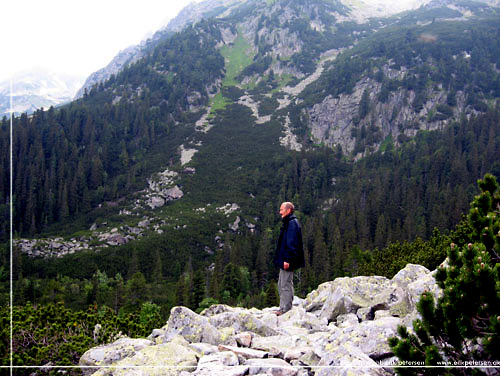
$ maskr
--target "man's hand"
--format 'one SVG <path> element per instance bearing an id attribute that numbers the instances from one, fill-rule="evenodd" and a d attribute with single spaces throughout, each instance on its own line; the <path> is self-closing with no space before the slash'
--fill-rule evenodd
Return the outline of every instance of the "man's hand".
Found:
<path id="1" fill-rule="evenodd" d="M 289 263 L 285 262 L 284 261 L 283 268 L 284 266 L 284 270 L 288 270 L 289 268 Z"/>

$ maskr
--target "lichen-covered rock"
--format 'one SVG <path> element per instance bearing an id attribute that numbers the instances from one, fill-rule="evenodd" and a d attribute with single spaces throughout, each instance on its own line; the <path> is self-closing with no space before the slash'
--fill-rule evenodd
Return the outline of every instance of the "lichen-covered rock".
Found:
<path id="1" fill-rule="evenodd" d="M 197 371 L 201 370 L 205 368 L 209 368 L 215 365 L 234 366 L 239 364 L 238 356 L 232 351 L 223 351 L 225 350 L 219 352 L 208 355 L 201 357 L 198 363 Z"/>
<path id="2" fill-rule="evenodd" d="M 436 300 L 442 296 L 442 290 L 437 284 L 435 280 L 434 273 L 427 273 L 409 284 L 408 285 L 408 291 L 409 297 L 412 307 L 416 307 L 416 305 L 419 300 L 422 293 L 427 291 L 431 292 Z"/>
<path id="3" fill-rule="evenodd" d="M 248 374 L 249 367 L 245 365 L 231 366 L 227 366 L 223 365 L 213 364 L 212 366 L 198 370 L 192 373 L 181 374 L 178 376 L 243 376 Z"/>
<path id="4" fill-rule="evenodd" d="M 255 308 L 247 309 L 219 304 L 206 309 L 199 315 L 184 307 L 173 307 L 168 323 L 162 328 L 153 330 L 147 340 L 122 339 L 109 345 L 91 349 L 82 358 L 79 364 L 100 367 L 97 376 L 137 375 L 216 376 L 269 375 L 304 376 L 314 373 L 315 376 L 356 375 L 385 376 L 395 374 L 391 368 L 379 366 L 395 357 L 388 344 L 388 338 L 396 335 L 398 325 L 404 325 L 411 331 L 412 321 L 419 316 L 415 306 L 424 291 L 440 292 L 435 282 L 433 273 L 418 265 L 409 264 L 391 280 L 383 277 L 367 277 L 339 278 L 332 282 L 322 284 L 304 300 L 296 299 L 292 310 L 280 316 L 274 315 L 272 307 L 261 310 Z"/>
<path id="5" fill-rule="evenodd" d="M 374 318 L 374 313 L 372 307 L 365 307 L 358 309 L 358 311 L 356 313 L 357 316 L 360 321 L 373 320 Z"/>
<path id="6" fill-rule="evenodd" d="M 285 358 L 287 352 L 297 349 L 303 349 L 303 352 L 307 352 L 314 342 L 310 341 L 307 336 L 302 337 L 296 336 L 279 335 L 277 336 L 262 337 L 258 336 L 253 338 L 251 348 L 254 349 L 263 351 L 267 353 L 269 357 L 274 357 Z M 324 338 L 326 339 L 330 333 L 324 333 Z"/>
<path id="7" fill-rule="evenodd" d="M 411 264 L 407 264 L 405 268 L 401 269 L 391 280 L 393 282 L 403 287 L 408 285 L 425 276 L 429 274 L 430 272 L 428 269 L 421 265 Z"/>
<path id="8" fill-rule="evenodd" d="M 379 310 L 375 312 L 374 320 L 378 320 L 384 317 L 390 317 L 392 316 L 390 311 L 386 310 Z"/>
<path id="9" fill-rule="evenodd" d="M 252 348 L 258 350 L 264 351 L 268 353 L 270 357 L 282 357 L 285 351 L 289 348 L 296 346 L 297 338 L 291 338 L 287 336 L 278 335 L 278 336 L 261 337 L 259 336 L 254 337 L 252 341 Z"/>
<path id="10" fill-rule="evenodd" d="M 274 313 L 279 309 L 275 307 L 276 308 L 270 309 L 265 309 L 259 312 L 253 312 L 254 315 L 266 325 L 271 328 L 278 330 L 279 326 L 280 318 Z"/>
<path id="11" fill-rule="evenodd" d="M 234 329 L 235 333 L 245 332 L 249 331 L 262 336 L 270 336 L 278 334 L 278 332 L 248 312 L 243 311 L 237 312 L 238 311 L 229 312 L 229 311 L 214 315 L 209 318 L 209 323 L 218 328 L 227 328 L 229 327 Z"/>
<path id="12" fill-rule="evenodd" d="M 403 317 L 413 310 L 414 307 L 410 300 L 408 290 L 403 288 L 395 283 L 391 283 L 388 287 L 374 297 L 373 301 L 374 303 L 371 308 L 375 318 L 376 316 L 376 312 L 382 310 L 389 311 L 393 315 L 399 317 Z"/>
<path id="13" fill-rule="evenodd" d="M 242 347 L 250 347 L 252 342 L 252 340 L 255 335 L 254 333 L 250 332 L 243 332 L 236 334 L 234 337 L 238 345 Z"/>
<path id="14" fill-rule="evenodd" d="M 393 355 L 388 343 L 388 338 L 396 335 L 398 325 L 401 325 L 401 319 L 394 317 L 385 317 L 378 320 L 372 321 L 366 321 L 359 324 L 347 327 L 332 334 L 329 339 L 330 344 L 324 347 L 332 349 L 343 347 L 349 345 L 357 348 L 370 357 L 375 359 L 379 359 Z"/>
<path id="15" fill-rule="evenodd" d="M 207 318 L 197 314 L 186 307 L 176 306 L 171 309 L 170 316 L 166 326 L 163 328 L 164 334 L 160 336 L 162 343 L 168 342 L 177 335 L 181 336 L 189 342 L 203 342 L 215 345 L 223 343 L 223 337 L 220 331 L 210 323 Z"/>
<path id="16" fill-rule="evenodd" d="M 326 319 L 321 319 L 312 313 L 308 312 L 301 306 L 294 306 L 291 310 L 287 312 L 283 315 L 278 318 L 278 328 L 282 328 L 291 327 L 297 327 L 306 329 L 310 331 L 319 331 L 323 330 L 328 323 Z"/>
<path id="17" fill-rule="evenodd" d="M 240 357 L 240 358 L 249 359 L 253 358 L 258 359 L 267 358 L 268 354 L 267 352 L 259 350 L 251 349 L 250 349 L 246 347 L 230 346 L 226 345 L 219 345 L 219 350 L 224 351 L 231 351 Z"/>
<path id="18" fill-rule="evenodd" d="M 313 350 L 312 346 L 299 344 L 299 346 L 287 349 L 284 353 L 283 358 L 286 361 L 290 363 L 295 360 L 299 360 L 300 359 L 306 354 L 312 351 L 314 351 Z"/>
<path id="19" fill-rule="evenodd" d="M 417 303 L 420 299 L 421 294 L 426 291 L 431 291 L 436 299 L 440 297 L 442 293 L 442 291 L 435 281 L 434 272 L 431 272 L 426 268 L 424 266 L 412 264 L 408 264 L 405 268 L 401 270 L 393 277 L 391 281 L 406 290 L 408 298 L 408 309 L 401 317 L 411 314 L 415 309 Z"/>
<path id="20" fill-rule="evenodd" d="M 242 376 L 246 374 L 249 367 L 240 365 L 238 357 L 233 351 L 221 351 L 219 352 L 201 357 L 198 363 L 197 369 L 191 374 L 198 376 L 224 376 L 228 375 L 233 376 Z"/>
<path id="21" fill-rule="evenodd" d="M 374 306 L 383 302 L 373 299 L 385 290 L 389 284 L 389 280 L 384 277 L 375 276 L 367 277 L 361 277 L 347 278 L 338 278 L 332 282 L 325 283 L 320 286 L 317 292 L 314 291 L 307 296 L 305 309 L 309 312 L 313 312 L 321 319 L 326 319 L 329 321 L 335 321 L 340 314 L 356 313 L 359 308 L 364 308 Z"/>
<path id="22" fill-rule="evenodd" d="M 291 365 L 285 361 L 281 359 L 273 358 L 268 359 L 248 359 L 245 363 L 245 365 L 249 366 L 249 375 L 265 374 L 275 376 L 296 376 L 298 372 L 298 368 Z"/>
<path id="23" fill-rule="evenodd" d="M 361 350 L 357 347 L 350 344 L 338 347 L 332 346 L 327 348 L 325 353 L 317 365 L 315 376 L 392 376 L 392 373 L 380 368 L 378 364 Z"/>
<path id="24" fill-rule="evenodd" d="M 340 328 L 345 328 L 360 324 L 359 323 L 359 319 L 357 315 L 353 313 L 348 313 L 350 314 L 339 315 L 337 318 L 337 326 Z"/>
<path id="25" fill-rule="evenodd" d="M 216 353 L 219 351 L 217 346 L 206 343 L 190 343 L 189 346 L 192 349 L 197 353 L 200 358 L 206 355 L 210 355 L 211 354 Z"/>
<path id="26" fill-rule="evenodd" d="M 321 358 L 314 349 L 311 349 L 306 352 L 298 359 L 300 364 L 311 367 L 314 367 L 318 365 L 321 359 Z"/>
<path id="27" fill-rule="evenodd" d="M 175 340 L 171 342 L 153 346 L 148 346 L 137 352 L 133 356 L 125 358 L 105 368 L 100 369 L 92 376 L 177 376 L 182 371 L 192 372 L 196 369 L 198 361 L 195 352 L 187 347 L 187 343 L 180 340 Z"/>
<path id="28" fill-rule="evenodd" d="M 139 351 L 149 346 L 151 346 L 155 343 L 145 339 L 121 338 L 113 343 L 93 348 L 84 353 L 80 359 L 79 364 L 81 366 L 87 367 L 100 366 L 106 366 L 125 358 L 134 356 Z M 85 373 L 91 373 L 96 369 L 90 368 L 82 368 Z"/>
<path id="29" fill-rule="evenodd" d="M 390 280 L 384 277 L 376 276 L 347 278 L 338 278 L 334 281 L 325 283 L 321 285 L 307 296 L 305 304 L 306 311 L 314 313 L 318 318 L 330 321 L 336 321 L 338 316 L 354 313 L 362 320 L 374 320 L 376 311 L 382 310 L 389 311 L 392 316 L 404 317 L 413 311 L 422 293 L 427 290 L 433 291 L 435 294 L 439 294 L 439 289 L 436 284 L 432 273 L 426 268 L 419 265 L 409 264 Z"/>
<path id="30" fill-rule="evenodd" d="M 223 304 L 215 304 L 203 310 L 203 311 L 199 314 L 203 316 L 210 317 L 221 313 L 228 312 L 233 312 L 234 308 L 230 306 Z"/>

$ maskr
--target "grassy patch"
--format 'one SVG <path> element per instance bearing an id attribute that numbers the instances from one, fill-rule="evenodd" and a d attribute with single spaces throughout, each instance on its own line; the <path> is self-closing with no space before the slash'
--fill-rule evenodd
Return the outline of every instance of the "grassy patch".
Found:
<path id="1" fill-rule="evenodd" d="M 232 44 L 222 47 L 220 51 L 225 60 L 225 64 L 226 74 L 223 80 L 222 87 L 237 86 L 241 84 L 235 79 L 241 71 L 247 66 L 251 64 L 253 60 L 253 55 L 251 52 L 251 44 L 245 39 L 241 33 L 238 33 L 238 36 Z M 220 92 L 210 100 L 211 111 L 208 118 L 212 118 L 217 110 L 223 110 L 228 104 L 233 103 Z"/>
<path id="2" fill-rule="evenodd" d="M 289 74 L 281 74 L 283 75 L 279 75 L 278 78 L 277 82 L 278 86 L 270 92 L 274 93 L 279 92 L 290 82 L 295 78 L 293 75 Z"/>
<path id="3" fill-rule="evenodd" d="M 211 111 L 208 117 L 210 118 L 214 116 L 215 115 L 215 111 L 224 109 L 225 108 L 227 104 L 231 103 L 230 99 L 225 98 L 221 92 L 217 93 L 214 97 L 212 97 L 210 101 L 210 105 Z"/>
<path id="4" fill-rule="evenodd" d="M 232 85 L 235 86 L 239 84 L 235 78 L 244 68 L 252 63 L 253 59 L 253 53 L 251 53 L 251 45 L 240 32 L 232 45 L 222 47 L 220 52 L 225 59 L 226 74 L 223 82 L 223 86 L 228 86 Z"/>

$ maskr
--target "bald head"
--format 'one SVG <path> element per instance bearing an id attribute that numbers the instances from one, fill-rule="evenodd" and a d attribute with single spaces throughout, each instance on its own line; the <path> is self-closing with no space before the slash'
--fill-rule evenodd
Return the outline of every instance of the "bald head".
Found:
<path id="1" fill-rule="evenodd" d="M 280 207 L 280 214 L 282 218 L 283 218 L 290 214 L 294 212 L 295 208 L 292 202 L 283 202 Z"/>

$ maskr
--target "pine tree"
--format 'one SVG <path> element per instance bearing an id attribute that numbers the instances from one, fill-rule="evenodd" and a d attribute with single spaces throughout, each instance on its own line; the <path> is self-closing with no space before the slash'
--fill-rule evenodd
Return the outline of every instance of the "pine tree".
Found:
<path id="1" fill-rule="evenodd" d="M 265 306 L 268 307 L 274 307 L 279 306 L 279 296 L 276 283 L 273 279 L 269 284 L 267 290 L 266 288 Z"/>
<path id="2" fill-rule="evenodd" d="M 129 280 L 132 276 L 138 272 L 139 272 L 139 261 L 137 248 L 133 245 L 131 252 L 132 253 L 130 259 L 129 263 L 128 276 Z"/>
<path id="3" fill-rule="evenodd" d="M 139 271 L 134 274 L 127 282 L 125 287 L 126 289 L 127 304 L 131 309 L 132 311 L 140 307 L 141 304 L 147 300 L 148 296 L 148 287 L 144 275 Z"/>
<path id="4" fill-rule="evenodd" d="M 241 276 L 237 267 L 231 263 L 228 263 L 224 269 L 222 282 L 221 283 L 221 289 L 220 293 L 227 301 L 223 302 L 227 304 L 231 304 L 235 302 L 239 295 L 241 291 L 240 277 Z"/>
<path id="5" fill-rule="evenodd" d="M 398 328 L 399 337 L 390 338 L 389 342 L 394 352 L 403 361 L 421 361 L 430 366 L 435 366 L 441 361 L 445 361 L 452 365 L 462 365 L 476 361 L 476 366 L 500 359 L 500 198 L 500 187 L 493 175 L 487 174 L 484 179 L 478 182 L 481 192 L 472 202 L 467 223 L 448 250 L 448 266 L 439 267 L 435 279 L 444 292 L 435 305 L 434 296 L 428 291 L 423 294 L 417 306 L 422 318 L 414 322 L 415 334 L 411 334 L 403 327 Z M 397 370 L 400 375 L 413 374 L 436 374 L 436 368 L 411 369 L 401 368 Z M 447 374 L 485 374 L 479 369 L 449 368 Z"/>
<path id="6" fill-rule="evenodd" d="M 215 257 L 215 261 L 213 269 L 209 278 L 208 296 L 215 299 L 219 299 L 220 297 L 219 292 L 220 294 L 220 284 L 222 280 L 224 264 L 223 261 L 223 252 L 217 252 Z"/>
<path id="7" fill-rule="evenodd" d="M 314 245 L 312 257 L 312 268 L 315 275 L 317 284 L 327 281 L 330 277 L 330 265 L 329 254 L 320 225 L 317 226 L 314 238 Z"/>
<path id="8" fill-rule="evenodd" d="M 191 309 L 196 310 L 205 297 L 206 286 L 204 274 L 202 270 L 198 270 L 194 275 L 193 280 L 193 286 L 191 304 Z"/>
<path id="9" fill-rule="evenodd" d="M 69 215 L 68 196 L 68 192 L 67 185 L 68 184 L 64 183 L 64 187 L 62 191 L 62 194 L 59 200 L 59 208 L 60 206 L 59 215 L 59 219 L 62 220 L 66 220 Z"/>
<path id="10" fill-rule="evenodd" d="M 180 276 L 180 277 L 176 283 L 176 291 L 175 295 L 176 299 L 175 301 L 175 305 L 180 306 L 185 306 L 187 305 L 186 301 L 185 292 L 185 276 L 184 274 Z"/>
<path id="11" fill-rule="evenodd" d="M 185 271 L 180 277 L 177 286 L 176 297 L 178 302 L 177 305 L 183 305 L 187 307 L 192 307 L 192 304 L 191 304 L 193 296 L 192 297 L 193 289 L 193 270 L 191 257 L 190 256 L 185 266 Z"/>
<path id="12" fill-rule="evenodd" d="M 162 261 L 160 253 L 160 251 L 157 247 L 154 252 L 154 256 L 155 260 L 153 268 L 152 277 L 153 282 L 158 284 L 162 282 L 163 278 L 163 272 Z"/>
<path id="13" fill-rule="evenodd" d="M 368 89 L 365 89 L 360 100 L 359 105 L 358 112 L 359 118 L 360 120 L 364 119 L 369 112 L 370 110 L 370 97 Z"/>
<path id="14" fill-rule="evenodd" d="M 163 277 L 163 273 L 162 262 L 160 254 L 160 251 L 157 247 L 154 252 L 154 258 L 155 260 L 153 268 L 151 282 L 152 290 L 152 294 L 154 298 L 161 297 L 164 292 Z"/>
<path id="15" fill-rule="evenodd" d="M 271 242 L 271 229 L 265 228 L 261 236 L 261 239 L 257 253 L 257 256 L 255 262 L 256 280 L 256 284 L 258 289 L 262 289 L 268 281 L 269 267 L 271 259 L 271 255 L 270 254 L 272 249 Z"/>
<path id="16" fill-rule="evenodd" d="M 380 249 L 384 247 L 387 243 L 387 225 L 384 214 L 382 213 L 378 218 L 376 226 L 375 235 L 375 247 L 379 248 Z"/>
<path id="17" fill-rule="evenodd" d="M 122 306 L 124 302 L 125 283 L 120 273 L 115 274 L 114 282 L 115 286 L 114 287 L 114 294 L 115 292 L 113 303 L 114 308 L 115 312 L 119 312 L 118 311 Z"/>

